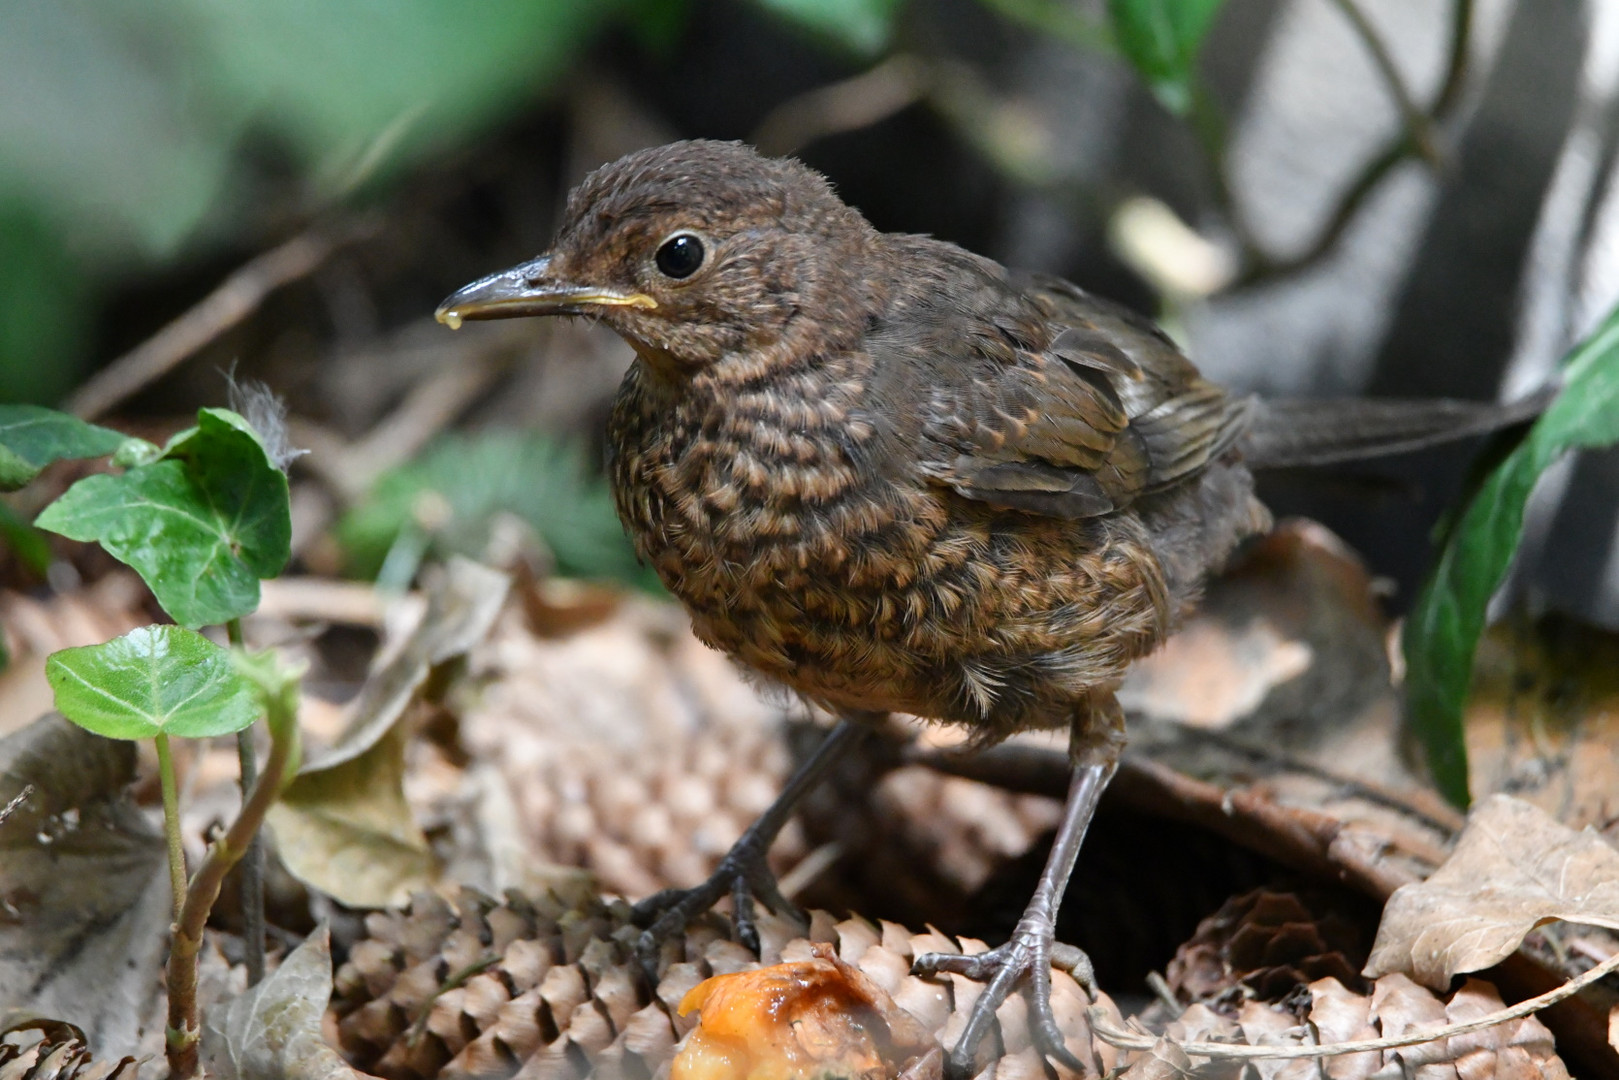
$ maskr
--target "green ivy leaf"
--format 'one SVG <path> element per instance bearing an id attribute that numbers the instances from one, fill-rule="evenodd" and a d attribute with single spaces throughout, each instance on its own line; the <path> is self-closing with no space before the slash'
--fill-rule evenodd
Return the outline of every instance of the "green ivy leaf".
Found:
<path id="1" fill-rule="evenodd" d="M 1619 442 L 1619 311 L 1617 307 L 1599 329 L 1570 355 L 1565 369 L 1564 387 L 1524 440 L 1484 483 L 1452 533 L 1432 577 L 1419 596 L 1403 632 L 1408 720 L 1424 747 L 1437 784 L 1448 799 L 1464 808 L 1469 802 L 1467 754 L 1463 726 L 1463 709 L 1471 680 L 1474 652 L 1485 625 L 1488 604 L 1506 573 L 1520 541 L 1525 506 L 1540 475 L 1571 449 L 1601 447 Z"/>
<path id="2" fill-rule="evenodd" d="M 17 490 L 34 479 L 44 467 L 56 461 L 110 455 L 117 449 L 126 437 L 109 429 L 90 424 L 64 413 L 34 405 L 0 405 L 0 490 Z"/>
<path id="3" fill-rule="evenodd" d="M 203 409 L 197 426 L 173 437 L 158 459 L 118 475 L 102 474 L 82 479 L 39 516 L 37 525 L 79 541 L 95 541 L 142 576 L 166 612 L 178 622 L 191 627 L 221 623 L 253 611 L 259 603 L 259 580 L 279 573 L 290 554 L 290 516 L 287 478 L 274 464 L 258 437 L 242 418 L 227 410 Z"/>
<path id="4" fill-rule="evenodd" d="M 1120 50 L 1139 72 L 1165 107 L 1177 115 L 1185 115 L 1192 105 L 1195 62 L 1202 42 L 1224 0 L 1109 0 L 1108 7 L 1115 39 Z"/>
<path id="5" fill-rule="evenodd" d="M 96 734 L 116 739 L 139 739 L 163 734 L 194 738 L 230 734 L 252 725 L 259 713 L 258 695 L 252 683 L 238 671 L 229 651 L 193 631 L 174 626 L 157 625 L 139 628 L 104 644 L 65 649 L 48 656 L 45 673 L 55 695 L 56 708 L 71 721 Z"/>

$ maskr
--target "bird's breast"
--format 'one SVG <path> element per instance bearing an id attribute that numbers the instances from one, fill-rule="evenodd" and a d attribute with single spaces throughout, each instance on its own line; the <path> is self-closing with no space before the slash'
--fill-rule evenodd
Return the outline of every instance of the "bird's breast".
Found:
<path id="1" fill-rule="evenodd" d="M 695 385 L 676 398 L 632 369 L 616 403 L 610 431 L 617 508 L 640 554 L 688 609 L 698 636 L 767 676 L 833 706 L 898 710 L 998 727 L 1028 726 L 1032 710 L 1052 713 L 1051 699 L 1071 700 L 1117 674 L 1162 633 L 1162 583 L 1132 519 L 1067 523 L 1002 511 L 961 499 L 904 467 L 904 449 L 883 444 L 890 431 L 863 406 L 858 372 L 811 372 L 759 383 Z"/>

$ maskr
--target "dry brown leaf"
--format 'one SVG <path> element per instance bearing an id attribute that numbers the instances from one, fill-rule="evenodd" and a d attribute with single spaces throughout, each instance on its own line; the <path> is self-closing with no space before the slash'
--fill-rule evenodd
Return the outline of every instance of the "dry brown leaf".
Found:
<path id="1" fill-rule="evenodd" d="M 333 987 L 329 935 L 324 924 L 295 949 L 267 979 L 206 1019 L 203 1040 L 210 1072 L 224 1080 L 365 1080 L 365 1075 L 345 1063 L 322 1035 L 322 1018 Z"/>
<path id="2" fill-rule="evenodd" d="M 1498 794 L 1476 806 L 1451 857 L 1425 882 L 1403 886 L 1389 899 L 1365 973 L 1370 977 L 1404 971 L 1430 987 L 1445 988 L 1454 974 L 1489 968 L 1511 954 L 1533 927 L 1556 918 L 1619 929 L 1619 854 L 1592 831 L 1574 832 L 1527 802 Z"/>
<path id="3" fill-rule="evenodd" d="M 1167 1037 L 1161 1037 L 1152 1049 L 1141 1053 L 1121 1076 L 1120 1080 L 1189 1080 L 1197 1075 L 1189 1056 Z"/>
<path id="4" fill-rule="evenodd" d="M 412 891 L 431 885 L 439 878 L 439 865 L 421 828 L 415 823 L 403 791 L 406 740 L 403 732 L 391 732 L 361 754 L 336 767 L 298 776 L 267 814 L 279 855 L 289 871 L 302 882 L 354 907 L 379 907 L 403 901 Z"/>
<path id="5" fill-rule="evenodd" d="M 89 1049 L 84 1032 L 68 1022 L 47 1020 L 26 1020 L 9 1024 L 0 1030 L 0 1080 L 137 1080 L 142 1067 L 134 1056 L 125 1056 L 118 1060 L 96 1060 Z"/>
<path id="6" fill-rule="evenodd" d="M 431 885 L 439 876 L 440 866 L 412 812 L 404 791 L 406 733 L 400 721 L 436 666 L 467 651 L 489 632 L 510 585 L 507 576 L 460 558 L 448 563 L 419 624 L 371 675 L 350 710 L 345 732 L 327 752 L 303 768 L 267 817 L 281 857 L 290 872 L 306 884 L 354 907 L 377 907 L 402 901 L 411 891 Z"/>
<path id="7" fill-rule="evenodd" d="M 336 744 L 300 770 L 300 775 L 333 768 L 366 752 L 392 730 L 434 667 L 473 648 L 494 624 L 511 584 L 508 576 L 466 559 L 455 557 L 444 565 L 442 577 L 430 588 L 426 613 L 398 646 L 383 649 L 385 659 L 372 671 L 350 709 L 348 721 Z"/>
<path id="8" fill-rule="evenodd" d="M 1126 708 L 1194 727 L 1213 729 L 1306 713 L 1346 727 L 1379 695 L 1389 692 L 1387 659 L 1383 641 L 1386 623 L 1365 567 L 1338 537 L 1316 522 L 1292 518 L 1249 547 L 1210 585 L 1200 609 L 1158 651 L 1134 664 L 1119 696 Z"/>
<path id="9" fill-rule="evenodd" d="M 0 1019 L 21 1014 L 71 1021 L 85 1033 L 91 1050 L 102 1060 L 159 1050 L 162 1027 L 158 979 L 172 909 L 162 834 L 127 797 L 125 790 L 134 778 L 135 745 L 91 735 L 53 713 L 0 741 L 0 806 L 28 784 L 34 791 L 0 826 L 0 988 Z"/>

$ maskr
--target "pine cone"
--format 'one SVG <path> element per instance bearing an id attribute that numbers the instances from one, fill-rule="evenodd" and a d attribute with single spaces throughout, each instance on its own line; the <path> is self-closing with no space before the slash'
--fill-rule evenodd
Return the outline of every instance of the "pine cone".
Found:
<path id="1" fill-rule="evenodd" d="M 892 923 L 840 922 L 816 911 L 808 938 L 797 937 L 790 923 L 768 916 L 761 919 L 762 962 L 731 939 L 729 923 L 715 915 L 700 921 L 667 947 L 655 992 L 649 989 L 634 957 L 628 905 L 591 896 L 489 899 L 464 890 L 453 904 L 433 895 L 418 896 L 407 911 L 376 913 L 367 918 L 369 937 L 356 944 L 336 978 L 332 1007 L 342 1049 L 356 1066 L 391 1080 L 418 1080 L 526 1076 L 651 1077 L 669 1066 L 677 1044 L 698 1021 L 677 1011 L 686 994 L 709 977 L 782 962 L 811 960 L 815 942 L 832 945 L 843 962 L 853 965 L 945 1046 L 953 1042 L 981 986 L 953 975 L 937 982 L 910 975 L 911 960 L 921 951 L 959 951 L 962 945 L 934 932 L 916 935 Z M 980 1065 L 1035 1075 L 1043 1073 L 1027 1032 L 1024 1002 L 1016 996 L 1000 1010 L 1000 1036 L 984 1040 Z M 1055 972 L 1052 1005 L 1065 1031 L 1087 1033 L 1085 993 L 1065 973 Z M 1076 1035 L 1075 1053 L 1111 1068 L 1116 1052 Z M 1100 1003 L 1116 1017 L 1111 1001 Z"/>
<path id="2" fill-rule="evenodd" d="M 1358 973 L 1367 955 L 1354 923 L 1336 911 L 1314 912 L 1311 905 L 1324 906 L 1323 900 L 1259 889 L 1228 900 L 1217 912 L 1202 921 L 1193 937 L 1179 949 L 1165 971 L 1167 984 L 1184 1002 L 1209 1004 L 1229 1015 L 1242 998 L 1278 1003 L 1314 981 L 1329 977 L 1361 992 L 1368 986 Z"/>
<path id="3" fill-rule="evenodd" d="M 557 637 L 536 634 L 518 611 L 509 612 L 472 660 L 485 691 L 462 710 L 460 736 L 470 757 L 490 762 L 505 775 L 534 861 L 585 869 L 608 891 L 635 899 L 668 887 L 691 887 L 706 879 L 741 832 L 770 804 L 797 762 L 824 736 L 825 726 L 801 719 L 804 710 L 768 703 L 720 655 L 699 645 L 674 607 L 626 600 L 611 618 Z M 812 895 L 816 903 L 862 910 L 881 900 L 884 912 L 914 922 L 950 922 L 981 883 L 1053 825 L 1060 807 L 1053 800 L 1017 795 L 915 766 L 895 769 L 897 758 L 874 736 L 810 796 L 772 849 L 772 867 L 786 875 L 818 844 L 837 843 L 844 859 Z M 899 862 L 926 870 L 909 893 L 897 896 L 886 868 Z"/>

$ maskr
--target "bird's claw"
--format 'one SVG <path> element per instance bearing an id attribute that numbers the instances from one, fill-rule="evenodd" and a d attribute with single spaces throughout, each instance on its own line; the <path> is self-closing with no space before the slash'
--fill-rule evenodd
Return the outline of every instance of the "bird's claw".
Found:
<path id="1" fill-rule="evenodd" d="M 738 942 L 758 957 L 762 949 L 754 911 L 755 898 L 771 911 L 807 924 L 801 912 L 783 896 L 765 858 L 767 845 L 750 843 L 747 834 L 728 853 L 708 880 L 690 889 L 667 889 L 641 900 L 631 909 L 634 923 L 646 927 L 636 940 L 636 954 L 650 983 L 657 985 L 661 946 L 729 894 L 733 902 L 732 922 Z"/>
<path id="2" fill-rule="evenodd" d="M 946 1062 L 946 1076 L 959 1079 L 972 1075 L 978 1045 L 989 1032 L 999 1008 L 1024 981 L 1028 980 L 1031 1037 L 1042 1054 L 1079 1073 L 1086 1068 L 1067 1047 L 1051 1006 L 1051 971 L 1055 957 L 1057 967 L 1070 971 L 1087 990 L 1094 989 L 1089 959 L 1078 948 L 1054 944 L 1051 928 L 1021 924 L 1008 942 L 987 952 L 971 955 L 932 953 L 917 957 L 912 966 L 913 975 L 952 973 L 987 984 L 971 1008 L 968 1019 Z"/>

